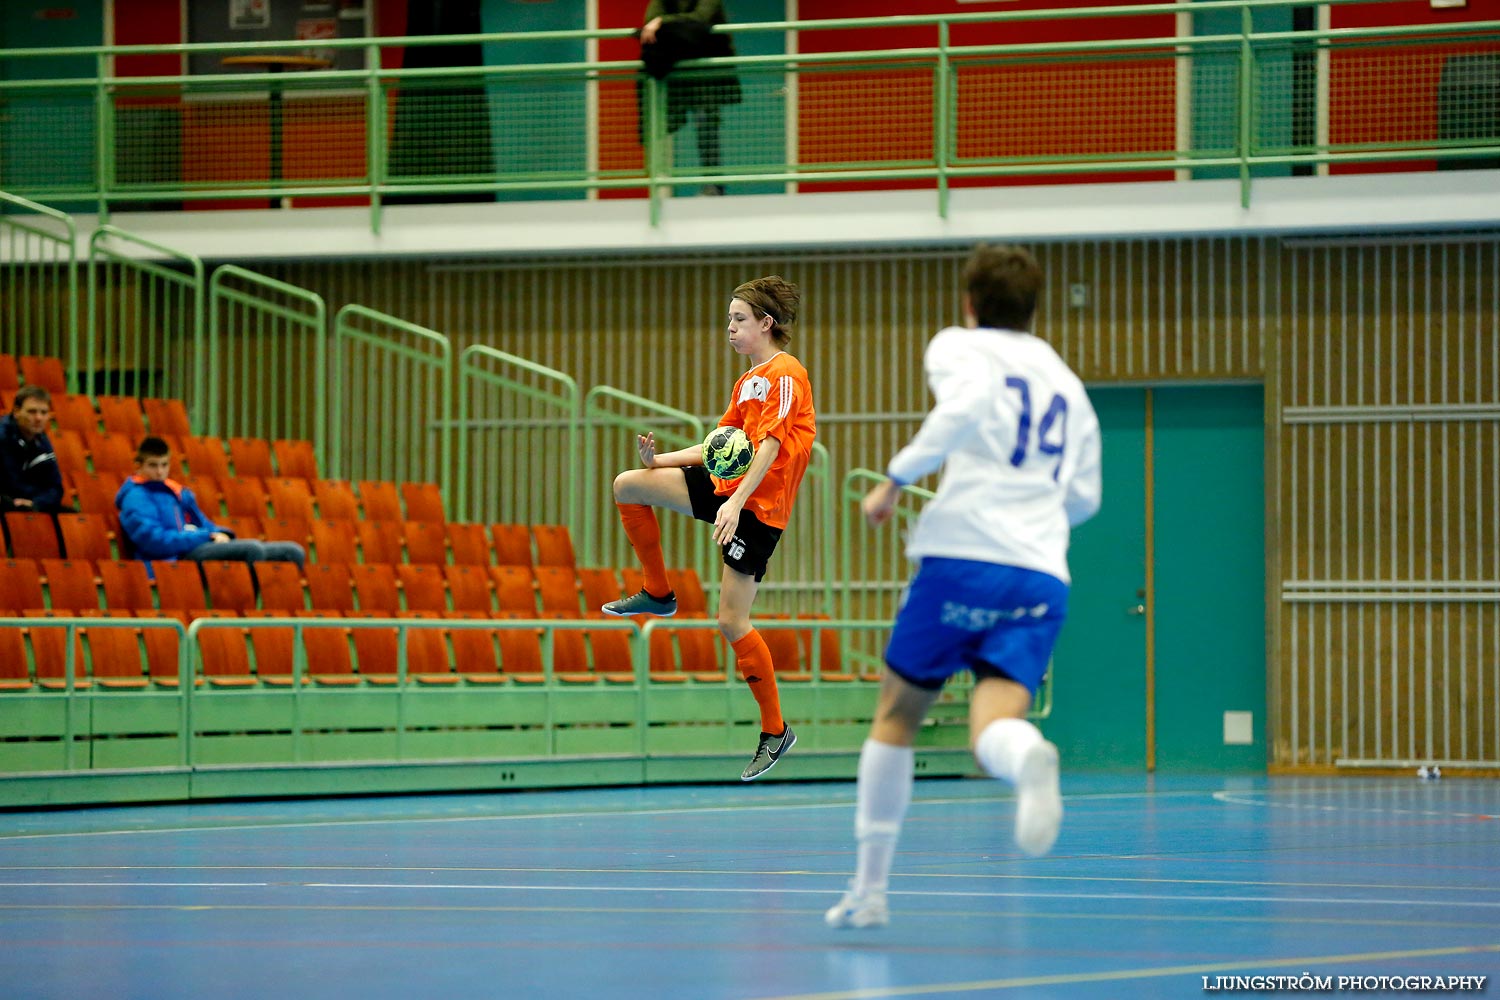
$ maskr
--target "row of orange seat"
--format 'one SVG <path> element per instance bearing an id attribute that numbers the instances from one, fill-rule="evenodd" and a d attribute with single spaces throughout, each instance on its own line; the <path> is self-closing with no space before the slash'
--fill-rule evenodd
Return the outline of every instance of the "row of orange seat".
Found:
<path id="1" fill-rule="evenodd" d="M 38 384 L 53 395 L 67 392 L 67 383 L 63 364 L 60 358 L 48 355 L 25 355 L 18 357 L 7 354 L 0 354 L 0 401 L 6 402 L 8 410 L 9 396 L 23 384 Z"/>
<path id="2" fill-rule="evenodd" d="M 240 537 L 296 542 L 308 549 L 313 559 L 320 562 L 462 565 L 577 565 L 569 531 L 562 525 L 443 523 L 420 521 L 372 521 L 337 518 L 313 521 L 298 517 L 259 517 L 252 515 L 220 515 L 214 520 Z M 117 515 L 114 511 L 57 515 L 55 532 L 51 515 L 20 511 L 6 513 L 0 520 L 6 542 L 0 555 L 29 559 L 66 558 L 97 561 L 130 557 L 129 547 L 122 544 Z"/>
<path id="3" fill-rule="evenodd" d="M 265 612 L 315 611 L 536 613 L 541 612 L 571 616 L 599 614 L 600 605 L 640 588 L 639 570 L 626 570 L 623 576 L 612 569 L 561 566 L 469 565 L 312 563 L 302 572 L 293 563 L 247 563 L 226 561 L 151 563 L 153 579 L 142 562 L 131 560 L 11 559 L 0 561 L 0 611 L 65 610 L 147 610 Z M 694 617 L 708 614 L 704 590 L 695 570 L 688 568 L 670 571 L 681 612 Z"/>
<path id="4" fill-rule="evenodd" d="M 238 476 L 251 476 L 263 479 L 279 477 L 313 480 L 319 478 L 319 467 L 311 443 L 305 440 L 232 437 L 226 442 L 215 436 L 165 434 L 155 434 L 165 440 L 173 453 L 172 478 L 180 480 L 192 476 L 226 479 Z M 146 435 L 144 431 L 129 433 L 95 429 L 81 431 L 62 427 L 49 433 L 64 481 L 91 473 L 107 473 L 122 477 L 133 473 L 135 449 Z M 73 397 L 88 406 L 86 397 Z"/>
<path id="5" fill-rule="evenodd" d="M 447 625 L 407 630 L 407 676 L 420 684 L 460 684 L 543 683 L 549 659 L 554 676 L 563 683 L 631 683 L 635 678 L 628 632 L 619 629 L 589 628 L 551 629 L 550 643 L 544 642 L 542 629 L 502 625 L 528 616 L 504 611 L 490 616 L 475 612 L 442 616 Z M 77 629 L 72 679 L 75 688 L 137 688 L 178 686 L 180 639 L 171 622 L 182 618 L 171 611 L 96 611 L 90 616 L 118 623 Z M 302 629 L 303 683 L 337 686 L 393 684 L 399 679 L 400 640 L 395 627 L 358 624 L 360 619 L 388 616 L 354 611 L 341 616 L 311 611 L 297 614 L 310 620 Z M 289 626 L 256 624 L 265 612 L 205 611 L 196 617 L 232 620 L 234 624 L 199 631 L 202 679 L 214 687 L 289 686 L 294 678 L 297 630 Z M 43 623 L 63 613 L 33 610 L 26 626 L 0 625 L 0 693 L 66 688 L 67 633 L 63 627 Z M 721 683 L 727 679 L 722 644 L 712 630 L 669 628 L 653 632 L 647 678 L 658 684 Z M 849 682 L 856 676 L 841 670 L 837 634 L 808 622 L 808 628 L 764 630 L 779 681 L 803 683 L 814 679 L 804 664 L 819 663 L 823 682 Z M 437 621 L 437 614 L 414 612 L 399 617 Z M 495 627 L 454 627 L 457 622 L 495 622 Z"/>

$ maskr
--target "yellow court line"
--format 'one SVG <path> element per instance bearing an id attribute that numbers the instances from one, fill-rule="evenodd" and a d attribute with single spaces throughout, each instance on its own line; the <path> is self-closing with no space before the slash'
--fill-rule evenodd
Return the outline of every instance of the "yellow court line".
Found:
<path id="1" fill-rule="evenodd" d="M 872 1000 L 876 998 L 944 994 L 1094 982 L 1109 982 L 1172 976 L 1200 976 L 1218 973 L 1233 973 L 1253 969 L 1278 968 L 1299 976 L 1308 966 L 1336 963 L 1351 964 L 1409 958 L 1426 958 L 1452 955 L 1500 952 L 1500 943 L 1496 944 L 1308 957 L 1295 957 L 1247 961 L 1045 976 L 1022 977 L 960 983 L 943 983 L 897 987 L 882 987 L 823 993 L 786 995 L 761 1000 Z"/>

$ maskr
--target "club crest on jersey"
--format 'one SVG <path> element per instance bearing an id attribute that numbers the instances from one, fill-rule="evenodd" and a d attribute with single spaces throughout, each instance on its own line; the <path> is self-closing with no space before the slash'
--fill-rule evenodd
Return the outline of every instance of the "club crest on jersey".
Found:
<path id="1" fill-rule="evenodd" d="M 766 401 L 770 390 L 770 381 L 765 377 L 757 375 L 749 377 L 742 385 L 738 402 L 744 402 L 748 400 Z"/>

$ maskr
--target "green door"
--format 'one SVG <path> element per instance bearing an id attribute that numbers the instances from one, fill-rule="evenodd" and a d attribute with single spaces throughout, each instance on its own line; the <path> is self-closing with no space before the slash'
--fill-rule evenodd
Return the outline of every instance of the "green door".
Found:
<path id="1" fill-rule="evenodd" d="M 1260 386 L 1164 388 L 1097 388 L 1089 390 L 1104 432 L 1104 502 L 1100 514 L 1075 532 L 1069 556 L 1073 579 L 1069 618 L 1054 656 L 1054 709 L 1042 728 L 1060 746 L 1067 768 L 1139 771 L 1259 771 L 1265 767 L 1264 456 L 1263 392 Z"/>
<path id="2" fill-rule="evenodd" d="M 1069 560 L 1072 579 L 1068 618 L 1053 657 L 1053 712 L 1042 728 L 1061 750 L 1065 768 L 1143 770 L 1146 765 L 1146 617 L 1133 611 L 1142 603 L 1146 577 L 1146 451 L 1145 412 L 1147 389 L 1090 389 L 1089 394 L 1101 422 L 1103 446 L 1103 503 L 1099 514 L 1073 532 Z"/>

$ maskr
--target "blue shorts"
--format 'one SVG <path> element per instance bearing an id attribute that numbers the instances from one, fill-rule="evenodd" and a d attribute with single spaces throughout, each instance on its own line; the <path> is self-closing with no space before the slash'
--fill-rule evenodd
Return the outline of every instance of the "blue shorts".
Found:
<path id="1" fill-rule="evenodd" d="M 1069 587 L 1058 578 L 1038 571 L 963 559 L 924 557 L 899 610 L 885 658 L 892 671 L 914 685 L 932 690 L 940 689 L 949 677 L 966 669 L 974 672 L 976 679 L 998 675 L 1022 684 L 1034 695 L 1045 676 L 1056 639 L 1066 616 Z"/>

